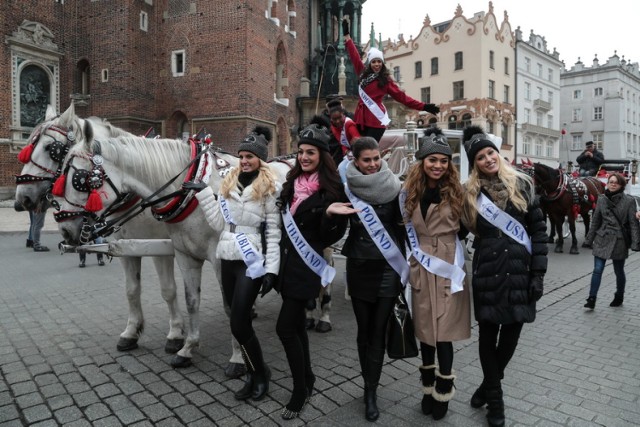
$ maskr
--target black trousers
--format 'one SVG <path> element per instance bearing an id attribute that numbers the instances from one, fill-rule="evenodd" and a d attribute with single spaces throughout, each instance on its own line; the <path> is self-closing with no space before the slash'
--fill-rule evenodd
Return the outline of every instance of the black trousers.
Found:
<path id="1" fill-rule="evenodd" d="M 310 360 L 309 342 L 305 324 L 306 315 L 305 310 L 307 301 L 283 297 L 283 301 L 276 325 L 276 331 L 283 345 L 291 371 L 293 382 L 294 393 L 306 393 L 306 382 L 311 380 L 313 376 Z"/>
<path id="2" fill-rule="evenodd" d="M 254 303 L 259 292 L 262 281 L 261 278 L 253 280 L 246 275 L 246 264 L 241 260 L 221 260 L 221 278 L 224 298 L 231 310 L 230 322 L 232 334 L 239 344 L 244 344 L 255 334 L 252 325 L 251 311 Z"/>
<path id="3" fill-rule="evenodd" d="M 362 136 L 366 136 L 374 138 L 379 143 L 381 139 L 386 129 L 387 128 L 375 128 L 363 126 L 358 126 L 359 131 L 361 135 Z"/>
<path id="4" fill-rule="evenodd" d="M 492 323 L 479 322 L 479 355 L 484 377 L 484 382 L 490 386 L 498 386 L 501 380 L 504 376 L 504 370 L 515 352 L 523 325 L 523 323 L 517 323 L 501 325 Z"/>

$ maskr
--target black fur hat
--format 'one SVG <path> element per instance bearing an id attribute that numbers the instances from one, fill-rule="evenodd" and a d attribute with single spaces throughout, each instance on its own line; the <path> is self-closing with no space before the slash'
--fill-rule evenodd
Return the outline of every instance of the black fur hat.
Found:
<path id="1" fill-rule="evenodd" d="M 495 151 L 499 152 L 499 150 L 482 128 L 474 125 L 466 127 L 463 131 L 464 146 L 470 167 L 471 169 L 475 164 L 475 155 L 482 149 L 488 147 L 492 147 Z"/>
<path id="2" fill-rule="evenodd" d="M 256 126 L 243 140 L 240 144 L 238 149 L 238 153 L 241 151 L 247 151 L 253 153 L 263 161 L 266 161 L 268 157 L 268 144 L 271 140 L 272 136 L 270 129 L 264 126 Z"/>
<path id="3" fill-rule="evenodd" d="M 442 154 L 452 158 L 452 151 L 450 146 L 447 141 L 447 139 L 440 128 L 436 127 L 430 127 L 424 131 L 424 136 L 419 139 L 420 146 L 415 155 L 417 160 L 421 160 L 432 154 Z"/>

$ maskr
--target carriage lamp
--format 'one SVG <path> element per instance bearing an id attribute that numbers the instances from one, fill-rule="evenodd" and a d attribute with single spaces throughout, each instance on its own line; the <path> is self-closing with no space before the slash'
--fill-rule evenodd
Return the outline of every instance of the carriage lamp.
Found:
<path id="1" fill-rule="evenodd" d="M 417 144 L 418 134 L 416 130 L 417 126 L 416 122 L 412 121 L 406 121 L 406 130 L 407 130 L 404 134 L 405 141 L 407 153 L 407 156 L 413 156 L 417 149 Z"/>

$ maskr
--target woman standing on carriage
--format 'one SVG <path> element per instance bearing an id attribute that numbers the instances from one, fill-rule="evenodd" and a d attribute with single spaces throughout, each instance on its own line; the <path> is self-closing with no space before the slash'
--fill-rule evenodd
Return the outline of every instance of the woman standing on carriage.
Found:
<path id="1" fill-rule="evenodd" d="M 222 182 L 217 198 L 208 186 L 196 195 L 211 227 L 222 231 L 215 255 L 221 260 L 221 280 L 224 297 L 231 310 L 230 320 L 232 334 L 240 345 L 247 372 L 244 386 L 234 394 L 237 400 L 251 399 L 255 401 L 262 400 L 268 391 L 271 373 L 264 361 L 261 347 L 253 329 L 251 311 L 258 294 L 265 295 L 275 284 L 280 263 L 279 243 L 281 236 L 279 210 L 276 203 L 280 188 L 275 176 L 266 162 L 268 155 L 269 128 L 256 127 L 254 131 L 248 134 L 238 147 L 239 167 L 232 170 Z M 262 227 L 266 243 L 266 251 L 262 246 Z"/>
<path id="2" fill-rule="evenodd" d="M 404 281 L 408 281 L 408 271 L 404 250 L 405 235 L 398 200 L 401 184 L 382 158 L 377 141 L 370 137 L 360 137 L 352 145 L 353 161 L 348 163 L 342 176 L 347 196 L 354 208 L 350 208 L 342 203 L 334 203 L 326 210 L 333 215 L 349 214 L 350 223 L 349 234 L 341 253 L 347 257 L 346 269 L 348 289 L 357 323 L 357 344 L 359 360 L 364 381 L 365 418 L 369 421 L 376 421 L 379 416 L 376 399 L 376 393 L 382 369 L 385 350 L 385 340 L 388 320 L 402 287 L 400 273 L 404 274 Z M 382 236 L 383 243 L 379 245 L 380 239 L 371 236 Z"/>
<path id="3" fill-rule="evenodd" d="M 359 53 L 349 34 L 349 22 L 343 19 L 342 24 L 346 48 L 355 72 L 359 77 L 359 101 L 354 114 L 354 119 L 362 136 L 369 136 L 380 141 L 390 121 L 385 107 L 382 102 L 384 97 L 388 95 L 398 102 L 409 108 L 420 111 L 425 111 L 432 114 L 438 114 L 440 110 L 435 104 L 425 103 L 414 99 L 405 94 L 392 79 L 388 70 L 384 64 L 383 52 L 374 47 L 370 48 L 367 57 L 367 66 L 362 61 Z"/>
<path id="4" fill-rule="evenodd" d="M 446 415 L 449 403 L 455 393 L 453 369 L 453 341 L 468 339 L 470 335 L 470 294 L 465 282 L 464 251 L 458 237 L 465 237 L 468 232 L 461 224 L 463 192 L 458 171 L 452 160 L 452 150 L 439 128 L 433 128 L 426 131 L 415 157 L 418 161 L 409 170 L 405 184 L 406 199 L 403 211 L 413 255 L 410 259 L 410 281 L 412 293 L 412 313 L 416 335 L 420 342 L 422 361 L 420 371 L 423 388 L 422 412 L 438 420 Z M 439 366 L 436 365 L 436 353 Z"/>
<path id="5" fill-rule="evenodd" d="M 276 330 L 284 348 L 293 379 L 292 395 L 282 412 L 282 418 L 289 420 L 297 417 L 312 394 L 315 378 L 311 366 L 309 344 L 305 323 L 307 301 L 317 298 L 321 287 L 330 284 L 336 272 L 322 257 L 323 249 L 338 241 L 346 230 L 346 218 L 329 214 L 326 209 L 333 203 L 344 199 L 344 194 L 336 166 L 329 152 L 329 134 L 326 128 L 313 124 L 304 128 L 300 134 L 296 164 L 287 175 L 280 197 L 283 221 L 280 274 L 276 289 L 281 293 L 283 301 L 276 325 Z"/>
<path id="6" fill-rule="evenodd" d="M 464 225 L 475 235 L 472 282 L 474 313 L 479 326 L 479 355 L 484 377 L 482 383 L 472 396 L 471 405 L 476 408 L 488 405 L 487 419 L 490 426 L 501 426 L 505 424 L 503 394 L 501 386 L 505 368 L 515 352 L 523 325 L 534 321 L 536 314 L 536 302 L 542 296 L 544 275 L 547 268 L 547 242 L 546 227 L 543 216 L 533 192 L 533 184 L 530 177 L 515 170 L 500 156 L 497 148 L 479 126 L 471 126 L 464 130 L 464 145 L 471 169 L 464 196 L 462 216 Z"/>

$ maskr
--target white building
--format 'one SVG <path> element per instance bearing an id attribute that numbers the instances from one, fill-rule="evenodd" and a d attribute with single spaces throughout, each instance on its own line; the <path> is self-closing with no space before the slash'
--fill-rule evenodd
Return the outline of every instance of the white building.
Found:
<path id="1" fill-rule="evenodd" d="M 587 141 L 594 141 L 598 149 L 604 153 L 605 159 L 619 159 L 638 158 L 640 153 L 640 74 L 638 63 L 629 63 L 615 53 L 601 66 L 596 56 L 589 68 L 579 60 L 570 70 L 564 70 L 561 75 L 561 121 L 566 124 L 567 134 L 563 137 L 568 146 L 566 150 L 560 150 L 561 161 L 570 160 L 575 164 L 576 157 L 581 153 Z"/>
<path id="2" fill-rule="evenodd" d="M 559 58 L 559 53 L 554 49 L 552 53 L 548 50 L 545 38 L 531 32 L 527 40 L 523 39 L 520 27 L 515 30 L 516 38 L 516 98 L 517 114 L 515 155 L 518 161 L 525 159 L 545 164 L 552 167 L 558 167 L 561 147 L 560 104 L 560 74 L 564 69 L 564 65 Z"/>

